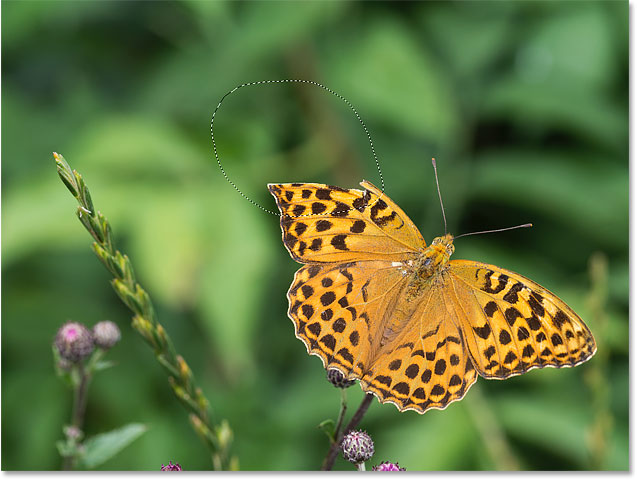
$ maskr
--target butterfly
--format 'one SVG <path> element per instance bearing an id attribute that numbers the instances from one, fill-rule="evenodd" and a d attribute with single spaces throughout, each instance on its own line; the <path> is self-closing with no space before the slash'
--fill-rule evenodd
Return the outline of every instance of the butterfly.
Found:
<path id="1" fill-rule="evenodd" d="M 293 259 L 305 265 L 296 272 L 287 296 L 289 303 L 288 315 L 294 323 L 296 336 L 306 344 L 308 353 L 320 357 L 326 370 L 337 369 L 349 380 L 358 380 L 363 391 L 374 394 L 381 403 L 391 402 L 401 411 L 412 410 L 423 413 L 429 409 L 442 409 L 463 397 L 479 375 L 492 379 L 503 379 L 543 367 L 572 367 L 587 361 L 596 352 L 596 343 L 590 330 L 573 310 L 555 295 L 531 280 L 511 271 L 478 261 L 449 260 L 454 251 L 454 236 L 449 234 L 435 238 L 428 247 L 416 226 L 396 204 L 370 182 L 362 181 L 363 191 L 314 183 L 288 183 L 267 185 L 280 211 L 283 243 Z"/>

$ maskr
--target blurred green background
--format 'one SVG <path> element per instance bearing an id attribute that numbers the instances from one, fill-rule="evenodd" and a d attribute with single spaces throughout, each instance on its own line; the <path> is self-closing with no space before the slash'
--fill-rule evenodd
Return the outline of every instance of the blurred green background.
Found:
<path id="1" fill-rule="evenodd" d="M 243 470 L 318 469 L 327 450 L 327 439 L 316 425 L 338 414 L 339 392 L 326 382 L 319 358 L 309 357 L 286 316 L 286 293 L 297 266 L 282 246 L 278 221 L 241 198 L 223 178 L 214 161 L 209 132 L 210 116 L 221 96 L 240 82 L 298 77 L 323 83 L 351 100 L 369 127 L 383 168 L 387 193 L 410 215 L 428 241 L 444 232 L 430 158 L 436 156 L 450 231 L 455 234 L 532 222 L 534 228 L 458 240 L 454 258 L 477 259 L 517 271 L 561 295 L 594 331 L 600 350 L 590 362 L 573 369 L 545 369 L 501 382 L 480 379 L 460 403 L 421 415 L 374 402 L 361 425 L 373 436 L 377 452 L 370 465 L 392 459 L 409 470 L 536 469 L 628 469 L 628 2 L 430 2 L 426 3 L 290 2 L 4 2 L 2 13 L 2 469 L 57 470 L 61 463 L 54 445 L 70 416 L 71 394 L 54 374 L 50 344 L 59 325 L 70 319 L 90 325 L 107 318 L 121 326 L 124 340 L 108 355 L 119 365 L 97 376 L 91 387 L 85 427 L 89 435 L 138 421 L 151 430 L 101 468 L 155 470 L 172 459 L 188 470 L 211 469 L 208 454 L 190 427 L 150 349 L 130 327 L 130 315 L 109 286 L 110 276 L 90 251 L 90 238 L 75 217 L 75 202 L 56 175 L 52 152 L 60 152 L 85 178 L 96 206 L 112 221 L 118 247 L 130 255 L 139 279 L 154 299 L 160 320 L 193 370 L 219 418 L 227 418 L 235 434 L 234 450 Z M 276 208 L 265 187 L 268 182 L 321 181 L 354 188 L 362 178 L 380 183 L 364 132 L 346 104 L 313 86 L 268 85 L 243 89 L 226 99 L 214 123 L 219 152 L 228 174 L 248 196 L 267 208 Z M 359 386 L 348 389 L 351 414 L 362 397 Z M 335 468 L 353 469 L 339 457 Z"/>

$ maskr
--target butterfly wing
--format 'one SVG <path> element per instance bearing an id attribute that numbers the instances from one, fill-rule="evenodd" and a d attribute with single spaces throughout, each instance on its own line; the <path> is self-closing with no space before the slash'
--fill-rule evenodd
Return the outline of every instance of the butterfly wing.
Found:
<path id="1" fill-rule="evenodd" d="M 281 226 L 284 244 L 294 259 L 301 263 L 341 263 L 373 259 L 400 261 L 405 255 L 409 256 L 425 247 L 425 242 L 415 225 L 398 206 L 372 184 L 364 181 L 360 183 L 366 190 L 346 189 L 322 184 L 308 183 L 269 184 L 268 189 L 275 198 L 281 214 Z"/>
<path id="2" fill-rule="evenodd" d="M 405 278 L 391 262 L 381 261 L 365 261 L 355 263 L 306 265 L 296 272 L 294 280 L 288 293 L 289 307 L 288 314 L 295 326 L 296 336 L 305 343 L 309 353 L 320 357 L 326 369 L 337 368 L 348 378 L 359 379 L 368 368 L 374 333 L 380 329 L 386 315 L 391 312 L 405 283 Z"/>
<path id="3" fill-rule="evenodd" d="M 355 263 L 306 265 L 299 270 L 288 293 L 290 307 L 288 313 L 294 323 L 296 336 L 304 342 L 309 353 L 320 357 L 326 369 L 336 368 L 350 379 L 360 379 L 362 389 L 377 396 L 382 403 L 393 403 L 400 410 L 415 410 L 421 413 L 431 408 L 444 409 L 449 403 L 461 399 L 476 379 L 477 375 L 466 346 L 462 332 L 456 321 L 457 314 L 443 288 L 429 288 L 412 314 L 404 320 L 404 328 L 400 328 L 397 335 L 381 339 L 384 333 L 392 331 L 390 327 L 404 306 L 404 291 L 409 279 L 390 261 L 364 261 Z"/>
<path id="4" fill-rule="evenodd" d="M 360 378 L 367 369 L 372 357 L 371 345 L 376 341 L 375 337 L 390 320 L 391 313 L 407 280 L 402 270 L 404 261 L 414 259 L 425 246 L 425 242 L 415 225 L 399 207 L 371 183 L 362 181 L 363 191 L 310 183 L 272 184 L 267 186 L 275 198 L 281 214 L 281 226 L 284 245 L 296 261 L 307 264 L 297 272 L 288 294 L 289 306 L 288 314 L 295 326 L 296 336 L 304 342 L 309 352 L 320 357 L 325 367 L 338 369 L 349 378 Z"/>
<path id="5" fill-rule="evenodd" d="M 534 368 L 553 367 L 572 367 L 584 362 L 594 355 L 596 346 L 592 333 L 577 314 L 554 294 L 531 280 L 513 272 L 491 265 L 473 261 L 455 260 L 449 263 L 450 294 L 458 312 L 458 319 L 475 367 L 483 377 L 503 379 L 524 373 Z"/>
<path id="6" fill-rule="evenodd" d="M 470 387 L 476 380 L 477 374 L 468 352 L 462 331 L 457 324 L 455 308 L 443 288 L 430 287 L 424 294 L 421 302 L 400 335 L 388 344 L 361 380 L 362 389 L 376 395 L 382 403 L 391 402 L 401 410 L 414 410 L 421 414 L 430 409 L 444 409 L 452 402 L 462 399 Z"/>

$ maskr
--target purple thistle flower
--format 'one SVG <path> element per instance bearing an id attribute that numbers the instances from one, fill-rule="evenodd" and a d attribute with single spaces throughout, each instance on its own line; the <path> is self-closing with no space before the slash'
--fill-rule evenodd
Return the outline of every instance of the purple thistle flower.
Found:
<path id="1" fill-rule="evenodd" d="M 370 436 L 365 431 L 350 431 L 343 438 L 341 445 L 343 456 L 346 460 L 354 464 L 360 464 L 370 459 L 374 453 L 374 445 Z"/>
<path id="2" fill-rule="evenodd" d="M 61 358 L 70 362 L 76 363 L 82 360 L 91 354 L 94 348 L 94 343 L 92 333 L 83 324 L 75 322 L 66 322 L 58 331 L 55 338 L 55 346 L 59 353 Z"/>
<path id="3" fill-rule="evenodd" d="M 177 463 L 173 464 L 171 463 L 173 462 L 169 461 L 169 464 L 165 466 L 162 463 L 161 470 L 162 471 L 182 471 L 182 467 Z"/>
<path id="4" fill-rule="evenodd" d="M 373 467 L 371 471 L 406 471 L 406 469 L 404 468 L 399 467 L 398 463 L 392 463 L 388 461 L 384 461 L 386 462 L 382 462 L 378 465 Z"/>

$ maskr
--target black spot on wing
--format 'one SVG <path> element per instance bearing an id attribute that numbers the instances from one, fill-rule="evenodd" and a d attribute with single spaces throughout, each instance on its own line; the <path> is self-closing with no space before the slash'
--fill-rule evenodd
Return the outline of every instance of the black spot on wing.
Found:
<path id="1" fill-rule="evenodd" d="M 402 363 L 403 362 L 399 359 L 391 361 L 388 367 L 390 370 L 395 371 L 399 369 Z"/>
<path id="2" fill-rule="evenodd" d="M 514 325 L 517 318 L 522 318 L 522 314 L 517 309 L 513 307 L 510 307 L 505 310 L 505 318 L 510 327 Z"/>
<path id="3" fill-rule="evenodd" d="M 532 291 L 529 298 L 528 303 L 533 313 L 539 317 L 543 317 L 545 313 L 545 310 L 541 303 L 542 297 L 538 294 Z"/>
<path id="4" fill-rule="evenodd" d="M 363 196 L 358 198 L 353 201 L 353 207 L 360 212 L 363 212 L 364 210 L 367 206 L 371 197 L 371 192 L 367 190 L 365 190 L 365 192 Z"/>
<path id="5" fill-rule="evenodd" d="M 473 327 L 473 329 L 478 336 L 483 339 L 487 339 L 489 336 L 491 332 L 491 328 L 488 323 L 484 323 L 486 324 L 481 327 Z"/>
<path id="6" fill-rule="evenodd" d="M 336 298 L 335 292 L 331 291 L 326 291 L 320 298 L 320 300 L 323 306 L 327 306 L 334 302 Z"/>
<path id="7" fill-rule="evenodd" d="M 336 205 L 334 209 L 331 213 L 332 216 L 342 217 L 347 216 L 349 212 L 351 209 L 347 204 L 340 202 L 336 202 Z"/>
<path id="8" fill-rule="evenodd" d="M 499 340 L 501 344 L 506 345 L 511 342 L 511 337 L 509 333 L 509 332 L 503 329 L 503 331 L 502 329 L 499 336 Z"/>
<path id="9" fill-rule="evenodd" d="M 502 298 L 509 303 L 514 304 L 519 301 L 518 293 L 526 287 L 522 283 L 518 282 L 511 286 L 511 287 L 507 293 Z"/>
<path id="10" fill-rule="evenodd" d="M 377 376 L 373 379 L 379 383 L 380 383 L 389 387 L 391 384 L 391 378 L 392 377 L 379 375 Z"/>
<path id="11" fill-rule="evenodd" d="M 339 318 L 333 322 L 332 326 L 333 330 L 337 333 L 342 333 L 345 329 L 347 324 L 343 318 Z"/>
<path id="12" fill-rule="evenodd" d="M 351 225 L 350 229 L 351 232 L 357 234 L 363 233 L 366 227 L 366 222 L 362 220 L 357 220 Z"/>
<path id="13" fill-rule="evenodd" d="M 508 276 L 504 274 L 499 274 L 497 277 L 498 284 L 493 288 L 491 286 L 491 278 L 494 274 L 493 270 L 488 270 L 485 276 L 485 282 L 482 288 L 482 290 L 488 293 L 495 294 L 501 292 L 505 288 L 508 281 Z"/>
<path id="14" fill-rule="evenodd" d="M 311 250 L 316 252 L 320 250 L 322 245 L 322 239 L 320 238 L 314 238 L 312 241 L 312 242 L 308 248 Z"/>
<path id="15" fill-rule="evenodd" d="M 341 235 L 336 235 L 331 239 L 331 243 L 334 248 L 340 250 L 348 250 L 348 248 L 345 243 L 345 239 L 347 238 L 347 235 L 339 234 Z"/>
<path id="16" fill-rule="evenodd" d="M 318 232 L 322 232 L 328 230 L 332 227 L 332 223 L 330 221 L 321 219 L 323 220 L 319 220 L 316 224 L 316 229 Z"/>
<path id="17" fill-rule="evenodd" d="M 306 207 L 303 205 L 297 204 L 293 209 L 292 211 L 294 215 L 294 217 L 298 217 L 302 215 L 305 211 Z"/>
<path id="18" fill-rule="evenodd" d="M 327 208 L 324 203 L 318 202 L 314 202 L 311 207 L 312 213 L 316 215 L 323 213 Z"/>
<path id="19" fill-rule="evenodd" d="M 566 314 L 561 310 L 558 310 L 556 314 L 554 315 L 552 319 L 552 323 L 559 329 L 561 329 L 562 325 L 567 322 L 568 322 L 568 318 Z"/>
<path id="20" fill-rule="evenodd" d="M 312 278 L 318 274 L 321 270 L 322 269 L 321 266 L 315 265 L 313 265 L 309 267 L 307 271 L 308 271 L 309 278 Z"/>
<path id="21" fill-rule="evenodd" d="M 351 364 L 353 364 L 353 357 L 352 355 L 347 348 L 341 348 L 337 353 L 337 355 L 341 356 L 342 358 Z"/>
<path id="22" fill-rule="evenodd" d="M 331 199 L 330 194 L 330 190 L 328 189 L 317 189 L 315 193 L 316 198 L 320 200 L 329 200 Z"/>
<path id="23" fill-rule="evenodd" d="M 489 301 L 484 307 L 484 311 L 487 316 L 487 317 L 492 318 L 492 317 L 494 313 L 497 309 L 497 304 L 493 301 Z"/>

